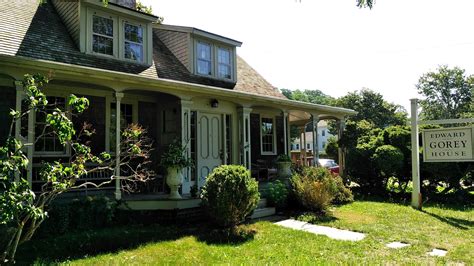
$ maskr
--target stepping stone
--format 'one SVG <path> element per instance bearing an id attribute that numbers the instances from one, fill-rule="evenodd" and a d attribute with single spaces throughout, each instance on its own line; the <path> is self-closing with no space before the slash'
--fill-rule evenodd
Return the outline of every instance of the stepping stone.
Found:
<path id="1" fill-rule="evenodd" d="M 406 247 L 406 246 L 410 246 L 410 244 L 401 242 L 392 242 L 388 244 L 387 243 L 386 247 L 396 249 Z"/>
<path id="2" fill-rule="evenodd" d="M 439 249 L 435 248 L 430 252 L 428 252 L 428 255 L 433 256 L 443 257 L 446 256 L 447 252 L 447 250 Z"/>
<path id="3" fill-rule="evenodd" d="M 359 241 L 365 238 L 365 234 L 351 231 L 347 230 L 343 230 L 326 226 L 322 226 L 311 224 L 305 222 L 299 221 L 292 219 L 288 219 L 275 223 L 276 224 L 288 228 L 307 232 L 319 235 L 324 235 L 330 238 L 338 240 Z"/>

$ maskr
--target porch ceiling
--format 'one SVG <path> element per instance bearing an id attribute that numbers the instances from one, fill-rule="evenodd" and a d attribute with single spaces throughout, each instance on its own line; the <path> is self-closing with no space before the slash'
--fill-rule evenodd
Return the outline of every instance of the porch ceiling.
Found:
<path id="1" fill-rule="evenodd" d="M 290 122 L 296 123 L 310 120 L 311 114 L 316 114 L 319 118 L 324 117 L 332 117 L 341 119 L 346 116 L 357 114 L 354 110 L 344 108 L 301 102 L 264 95 L 198 84 L 166 79 L 154 79 L 132 74 L 56 62 L 45 60 L 33 59 L 15 56 L 0 55 L 0 68 L 21 73 L 26 67 L 30 71 L 49 69 L 55 71 L 56 77 L 60 79 L 61 77 L 80 82 L 85 80 L 99 84 L 105 84 L 110 86 L 116 91 L 123 91 L 129 88 L 141 88 L 142 90 L 162 92 L 175 95 L 185 100 L 191 100 L 196 96 L 201 96 L 225 100 L 233 102 L 239 106 L 251 108 L 254 106 L 263 106 L 288 112 L 290 115 Z"/>

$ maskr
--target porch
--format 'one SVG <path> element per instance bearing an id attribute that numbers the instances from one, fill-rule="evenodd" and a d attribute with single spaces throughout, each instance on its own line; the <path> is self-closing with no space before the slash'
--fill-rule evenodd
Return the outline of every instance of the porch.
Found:
<path id="1" fill-rule="evenodd" d="M 344 109 L 298 102 L 283 99 L 208 87 L 199 91 L 187 89 L 189 85 L 173 86 L 161 86 L 137 84 L 129 87 L 122 85 L 117 87 L 66 80 L 58 78 L 45 87 L 45 92 L 57 102 L 72 93 L 87 97 L 90 101 L 90 108 L 78 118 L 73 119 L 74 125 L 89 121 L 96 130 L 96 134 L 89 139 L 94 153 L 105 151 L 112 153 L 119 148 L 120 130 L 130 123 L 139 123 L 148 130 L 148 134 L 154 141 L 154 148 L 151 166 L 156 173 L 155 179 L 139 185 L 131 195 L 123 191 L 127 181 L 116 179 L 100 189 L 87 188 L 73 193 L 104 193 L 113 194 L 116 199 L 129 202 L 133 209 L 139 203 L 146 209 L 170 209 L 193 208 L 198 205 L 197 201 L 186 197 L 182 200 L 172 201 L 166 198 L 168 191 L 164 178 L 165 172 L 159 165 L 161 155 L 173 140 L 178 139 L 187 147 L 186 155 L 195 161 L 195 168 L 183 169 L 184 180 L 180 192 L 187 196 L 193 186 L 200 188 L 204 185 L 207 175 L 216 167 L 222 164 L 241 164 L 251 170 L 254 164 L 264 160 L 272 165 L 279 154 L 290 154 L 290 126 L 295 125 L 301 128 L 312 122 L 315 126 L 320 119 L 337 118 L 343 124 L 345 117 L 354 111 Z M 71 155 L 69 147 L 61 148 L 53 138 L 45 138 L 36 145 L 27 147 L 27 156 L 33 163 L 28 167 L 27 176 L 34 190 L 38 191 L 42 183 L 38 173 L 41 163 L 47 161 L 60 160 L 66 163 Z M 23 125 L 15 130 L 15 134 L 27 142 L 33 142 L 35 135 L 35 130 L 41 121 L 36 117 L 30 115 Z M 110 180 L 111 172 L 104 172 L 87 175 L 82 181 L 99 182 Z M 21 110 L 22 89 L 17 83 L 16 99 L 9 104 Z M 118 168 L 113 171 L 119 177 L 123 169 Z"/>

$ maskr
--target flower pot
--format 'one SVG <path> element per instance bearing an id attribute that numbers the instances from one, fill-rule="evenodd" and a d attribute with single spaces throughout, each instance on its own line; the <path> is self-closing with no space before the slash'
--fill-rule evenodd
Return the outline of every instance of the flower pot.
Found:
<path id="1" fill-rule="evenodd" d="M 181 172 L 182 168 L 178 167 L 168 167 L 167 170 L 166 183 L 170 188 L 170 192 L 169 199 L 180 199 L 182 198 L 178 191 L 179 187 L 181 186 L 183 181 L 183 177 Z"/>
<path id="2" fill-rule="evenodd" d="M 291 177 L 291 162 L 277 162 L 277 168 L 278 178 L 281 179 L 287 179 Z"/>

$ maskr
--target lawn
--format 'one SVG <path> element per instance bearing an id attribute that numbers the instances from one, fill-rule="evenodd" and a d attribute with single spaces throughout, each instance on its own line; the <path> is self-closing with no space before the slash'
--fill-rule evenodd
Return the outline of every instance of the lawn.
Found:
<path id="1" fill-rule="evenodd" d="M 115 228 L 72 234 L 45 240 L 36 240 L 20 248 L 18 259 L 20 264 L 60 262 L 75 265 L 146 264 L 214 264 L 220 263 L 241 264 L 258 264 L 359 263 L 377 264 L 384 263 L 410 263 L 423 264 L 464 262 L 468 265 L 474 265 L 474 210 L 470 208 L 451 208 L 440 206 L 425 207 L 422 213 L 407 206 L 391 203 L 360 201 L 333 209 L 334 218 L 318 223 L 330 226 L 364 232 L 368 236 L 360 242 L 338 241 L 304 232 L 296 231 L 277 226 L 269 222 L 258 222 L 250 226 L 258 230 L 253 238 L 239 243 L 221 243 L 213 241 L 211 230 L 203 226 L 187 226 L 187 230 L 178 229 L 186 226 L 142 226 Z M 435 247 L 449 250 L 447 256 L 443 258 L 430 257 L 426 253 Z M 397 250 L 386 248 L 385 244 L 394 241 L 410 242 L 410 247 Z"/>

